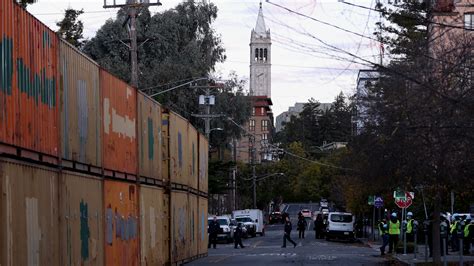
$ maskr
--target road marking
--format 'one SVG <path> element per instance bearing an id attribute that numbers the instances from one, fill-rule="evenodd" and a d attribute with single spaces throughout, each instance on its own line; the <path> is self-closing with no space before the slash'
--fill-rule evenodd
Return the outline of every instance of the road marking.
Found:
<path id="1" fill-rule="evenodd" d="M 235 256 L 233 253 L 232 255 L 228 255 L 224 256 L 223 257 L 216 260 L 211 261 L 211 263 L 217 263 L 222 262 L 222 261 L 231 257 Z"/>
<path id="2" fill-rule="evenodd" d="M 251 246 L 254 248 L 258 247 L 256 246 L 262 243 L 263 241 L 264 240 L 260 240 L 258 241 L 253 245 Z"/>

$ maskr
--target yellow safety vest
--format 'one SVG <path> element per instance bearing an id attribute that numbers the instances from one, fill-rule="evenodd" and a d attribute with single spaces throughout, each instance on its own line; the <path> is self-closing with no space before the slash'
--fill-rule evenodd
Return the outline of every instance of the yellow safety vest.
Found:
<path id="1" fill-rule="evenodd" d="M 408 220 L 407 227 L 407 232 L 408 234 L 412 233 L 413 227 L 413 219 L 409 219 L 411 220 Z"/>
<path id="2" fill-rule="evenodd" d="M 466 239 L 469 235 L 469 227 L 473 225 L 471 224 L 467 224 L 464 229 L 464 236 Z"/>
<path id="3" fill-rule="evenodd" d="M 452 225 L 451 223 L 450 232 L 452 235 L 453 233 L 456 229 L 457 227 L 458 221 L 455 221 Z"/>
<path id="4" fill-rule="evenodd" d="M 400 223 L 397 219 L 397 222 L 395 223 L 391 221 L 389 221 L 389 234 L 392 235 L 399 235 L 400 233 Z"/>

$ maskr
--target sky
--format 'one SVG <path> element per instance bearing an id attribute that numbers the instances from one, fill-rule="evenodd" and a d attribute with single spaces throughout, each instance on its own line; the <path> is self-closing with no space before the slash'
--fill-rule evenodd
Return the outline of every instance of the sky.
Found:
<path id="1" fill-rule="evenodd" d="M 272 93 L 273 111 L 275 116 L 285 111 L 296 102 L 306 102 L 311 98 L 323 102 L 332 102 L 341 91 L 348 97 L 354 93 L 359 69 L 368 69 L 367 64 L 341 51 L 349 52 L 372 62 L 379 62 L 379 43 L 362 36 L 372 37 L 376 29 L 375 24 L 379 19 L 379 14 L 373 11 L 342 3 L 338 0 L 271 0 L 262 2 L 266 27 L 270 29 L 272 40 Z M 227 61 L 216 66 L 216 74 L 225 77 L 234 70 L 239 77 L 248 80 L 250 53 L 249 45 L 251 29 L 255 28 L 260 0 L 206 0 L 218 6 L 218 17 L 213 26 L 217 34 L 221 36 L 226 51 Z M 84 9 L 85 13 L 79 17 L 84 23 L 84 36 L 91 39 L 108 18 L 115 18 L 117 9 L 103 9 L 103 0 L 40 0 L 35 4 L 29 6 L 27 10 L 55 31 L 57 29 L 56 22 L 62 20 L 65 8 Z M 181 0 L 161 0 L 162 6 L 151 7 L 150 11 L 154 14 L 175 7 Z M 346 2 L 369 7 L 375 5 L 375 0 L 346 0 Z M 289 8 L 291 12 L 275 5 Z M 117 4 L 126 0 L 116 0 Z"/>

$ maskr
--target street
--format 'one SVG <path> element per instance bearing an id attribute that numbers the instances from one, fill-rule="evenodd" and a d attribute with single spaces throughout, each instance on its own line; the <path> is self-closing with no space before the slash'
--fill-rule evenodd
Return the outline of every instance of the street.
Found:
<path id="1" fill-rule="evenodd" d="M 207 257 L 191 262 L 190 265 L 208 265 L 212 264 L 217 265 L 284 265 L 292 264 L 303 265 L 326 264 L 335 265 L 390 265 L 394 263 L 389 257 L 381 258 L 378 251 L 361 243 L 350 243 L 333 241 L 329 242 L 321 239 L 314 239 L 314 231 L 310 230 L 306 231 L 306 238 L 303 240 L 298 239 L 297 230 L 292 230 L 292 239 L 299 244 L 295 249 L 290 243 L 287 243 L 287 248 L 281 248 L 282 244 L 282 239 L 283 225 L 270 225 L 266 227 L 266 235 L 262 237 L 251 238 L 242 240 L 246 248 L 242 249 L 234 249 L 233 244 L 218 244 L 217 249 L 210 249 Z"/>

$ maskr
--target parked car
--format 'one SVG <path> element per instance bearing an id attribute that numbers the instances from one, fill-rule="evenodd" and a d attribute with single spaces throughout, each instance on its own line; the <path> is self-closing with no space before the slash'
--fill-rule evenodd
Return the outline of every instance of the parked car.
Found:
<path id="1" fill-rule="evenodd" d="M 237 210 L 233 211 L 233 218 L 237 220 L 238 222 L 242 222 L 242 221 L 238 219 L 244 219 L 247 221 L 243 223 L 245 224 L 246 223 L 250 226 L 253 222 L 253 230 L 248 231 L 252 236 L 256 236 L 256 234 L 261 234 L 259 235 L 263 236 L 265 232 L 264 226 L 263 213 L 261 210 L 257 209 L 247 209 L 245 210 Z M 250 222 L 248 219 L 246 218 L 250 218 Z"/>
<path id="2" fill-rule="evenodd" d="M 230 243 L 233 241 L 234 231 L 235 230 L 231 230 L 231 222 L 229 217 L 227 216 L 216 216 L 218 224 L 219 222 L 220 227 L 220 231 L 219 231 L 217 236 L 218 240 L 223 240 L 228 243 Z M 209 217 L 208 220 L 208 225 L 213 219 L 213 217 Z"/>
<path id="3" fill-rule="evenodd" d="M 283 223 L 281 222 L 283 222 L 282 217 L 282 216 L 281 212 L 272 212 L 269 217 L 269 224 Z"/>
<path id="4" fill-rule="evenodd" d="M 354 225 L 354 221 L 355 221 L 354 217 L 351 213 L 341 212 L 329 212 L 328 217 L 326 231 L 325 236 L 327 241 L 334 238 L 350 240 L 351 241 L 355 240 Z"/>

